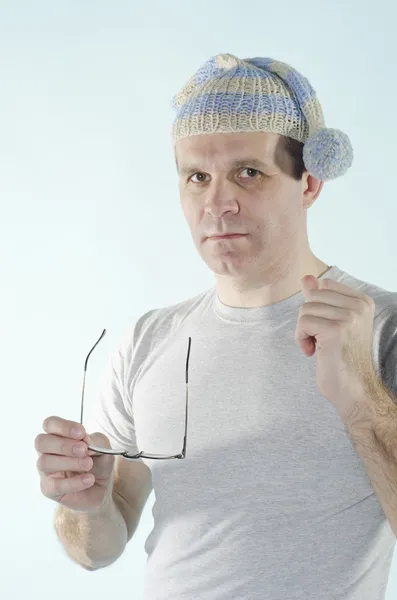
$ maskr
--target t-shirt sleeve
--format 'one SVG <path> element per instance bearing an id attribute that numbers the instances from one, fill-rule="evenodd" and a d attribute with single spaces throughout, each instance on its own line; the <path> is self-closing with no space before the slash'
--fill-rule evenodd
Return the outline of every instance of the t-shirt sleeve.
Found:
<path id="1" fill-rule="evenodd" d="M 100 432 L 105 434 L 109 439 L 112 449 L 126 450 L 135 454 L 139 452 L 136 441 L 135 426 L 132 410 L 132 405 L 126 385 L 126 375 L 128 367 L 122 348 L 117 347 L 112 353 L 100 378 L 98 391 L 87 416 L 83 421 L 88 433 Z"/>
<path id="2" fill-rule="evenodd" d="M 100 378 L 96 396 L 90 405 L 83 423 L 88 433 L 101 432 L 107 436 L 113 449 L 138 454 L 140 450 L 137 445 L 133 408 L 133 402 L 129 392 L 133 387 L 132 382 L 134 377 L 151 346 L 150 324 L 152 315 L 158 311 L 152 309 L 139 317 L 124 333 L 121 339 L 109 357 Z M 142 461 L 141 457 L 135 460 Z M 145 344 L 141 344 L 144 338 Z"/>
<path id="3" fill-rule="evenodd" d="M 376 370 L 383 383 L 390 390 L 397 402 L 397 300 L 384 309 L 378 316 L 378 322 L 374 334 L 374 348 L 377 361 Z"/>

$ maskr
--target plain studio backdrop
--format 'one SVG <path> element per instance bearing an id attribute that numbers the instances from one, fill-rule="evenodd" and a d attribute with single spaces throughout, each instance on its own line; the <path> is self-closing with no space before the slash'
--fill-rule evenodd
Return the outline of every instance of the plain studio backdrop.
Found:
<path id="1" fill-rule="evenodd" d="M 121 595 L 138 600 L 142 598 L 145 561 L 144 542 L 152 527 L 153 492 L 145 508 L 139 528 L 122 557 L 114 565 L 94 573 L 83 570 L 68 558 L 56 538 L 52 523 L 56 504 L 41 495 L 33 441 L 47 416 L 54 414 L 78 421 L 85 356 L 106 327 L 107 333 L 89 360 L 86 388 L 87 407 L 94 404 L 103 367 L 127 326 L 146 311 L 185 299 L 213 286 L 213 275 L 196 252 L 179 204 L 178 185 L 170 134 L 173 116 L 171 97 L 210 56 L 229 52 L 241 57 L 268 56 L 291 64 L 311 81 L 323 106 L 327 126 L 344 130 L 351 138 L 356 158 L 347 175 L 327 184 L 308 214 L 309 239 L 314 254 L 359 278 L 390 290 L 397 291 L 396 244 L 397 209 L 395 188 L 397 123 L 395 118 L 396 10 L 393 0 L 363 1 L 285 0 L 283 4 L 252 0 L 249 4 L 230 0 L 130 2 L 69 0 L 25 2 L 0 2 L 0 113 L 1 373 L 2 447 L 1 494 L 0 597 L 36 600 L 82 598 L 108 599 Z M 388 588 L 387 600 L 397 596 L 397 555 Z"/>

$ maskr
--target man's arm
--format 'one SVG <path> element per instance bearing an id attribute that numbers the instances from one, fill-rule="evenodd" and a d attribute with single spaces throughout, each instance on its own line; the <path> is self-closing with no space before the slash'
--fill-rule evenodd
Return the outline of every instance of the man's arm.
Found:
<path id="1" fill-rule="evenodd" d="M 152 489 L 151 471 L 145 464 L 138 461 L 128 461 L 120 457 L 116 457 L 113 489 L 109 493 L 102 507 L 91 513 L 74 511 L 60 505 L 57 510 L 54 524 L 56 532 L 68 555 L 81 566 L 88 570 L 94 570 L 105 567 L 115 562 L 123 553 L 126 545 L 137 529 L 144 507 Z"/>
<path id="2" fill-rule="evenodd" d="M 94 570 L 105 567 L 115 562 L 123 553 L 128 540 L 128 534 L 126 522 L 113 494 L 100 509 L 93 513 L 74 511 L 61 505 L 57 509 L 54 525 L 58 536 L 67 553 L 74 561 L 87 570 Z M 136 528 L 139 521 L 137 517 L 136 522 Z"/>
<path id="3" fill-rule="evenodd" d="M 361 397 L 347 400 L 354 408 L 344 422 L 353 444 L 363 462 L 372 485 L 386 517 L 397 538 L 397 400 L 381 380 L 371 381 L 366 391 L 362 393 Z"/>

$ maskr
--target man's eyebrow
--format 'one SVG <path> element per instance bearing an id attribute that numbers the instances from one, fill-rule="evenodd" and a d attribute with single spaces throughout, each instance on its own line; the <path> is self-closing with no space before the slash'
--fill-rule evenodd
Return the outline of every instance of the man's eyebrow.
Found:
<path id="1" fill-rule="evenodd" d="M 261 170 L 265 170 L 271 167 L 267 164 L 256 158 L 252 157 L 242 157 L 234 159 L 229 163 L 229 167 L 233 168 L 241 166 L 249 166 L 256 169 Z M 186 165 L 179 168 L 177 161 L 176 163 L 179 175 L 186 175 L 190 173 L 200 172 L 201 168 L 197 165 L 191 164 Z"/>

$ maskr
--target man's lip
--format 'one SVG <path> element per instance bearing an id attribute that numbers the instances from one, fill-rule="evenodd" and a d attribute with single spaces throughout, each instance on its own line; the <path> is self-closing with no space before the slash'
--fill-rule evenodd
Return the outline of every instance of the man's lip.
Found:
<path id="1" fill-rule="evenodd" d="M 239 233 L 229 233 L 227 234 L 221 234 L 217 235 L 209 236 L 210 239 L 218 239 L 230 237 L 237 236 L 243 236 L 247 234 Z"/>

